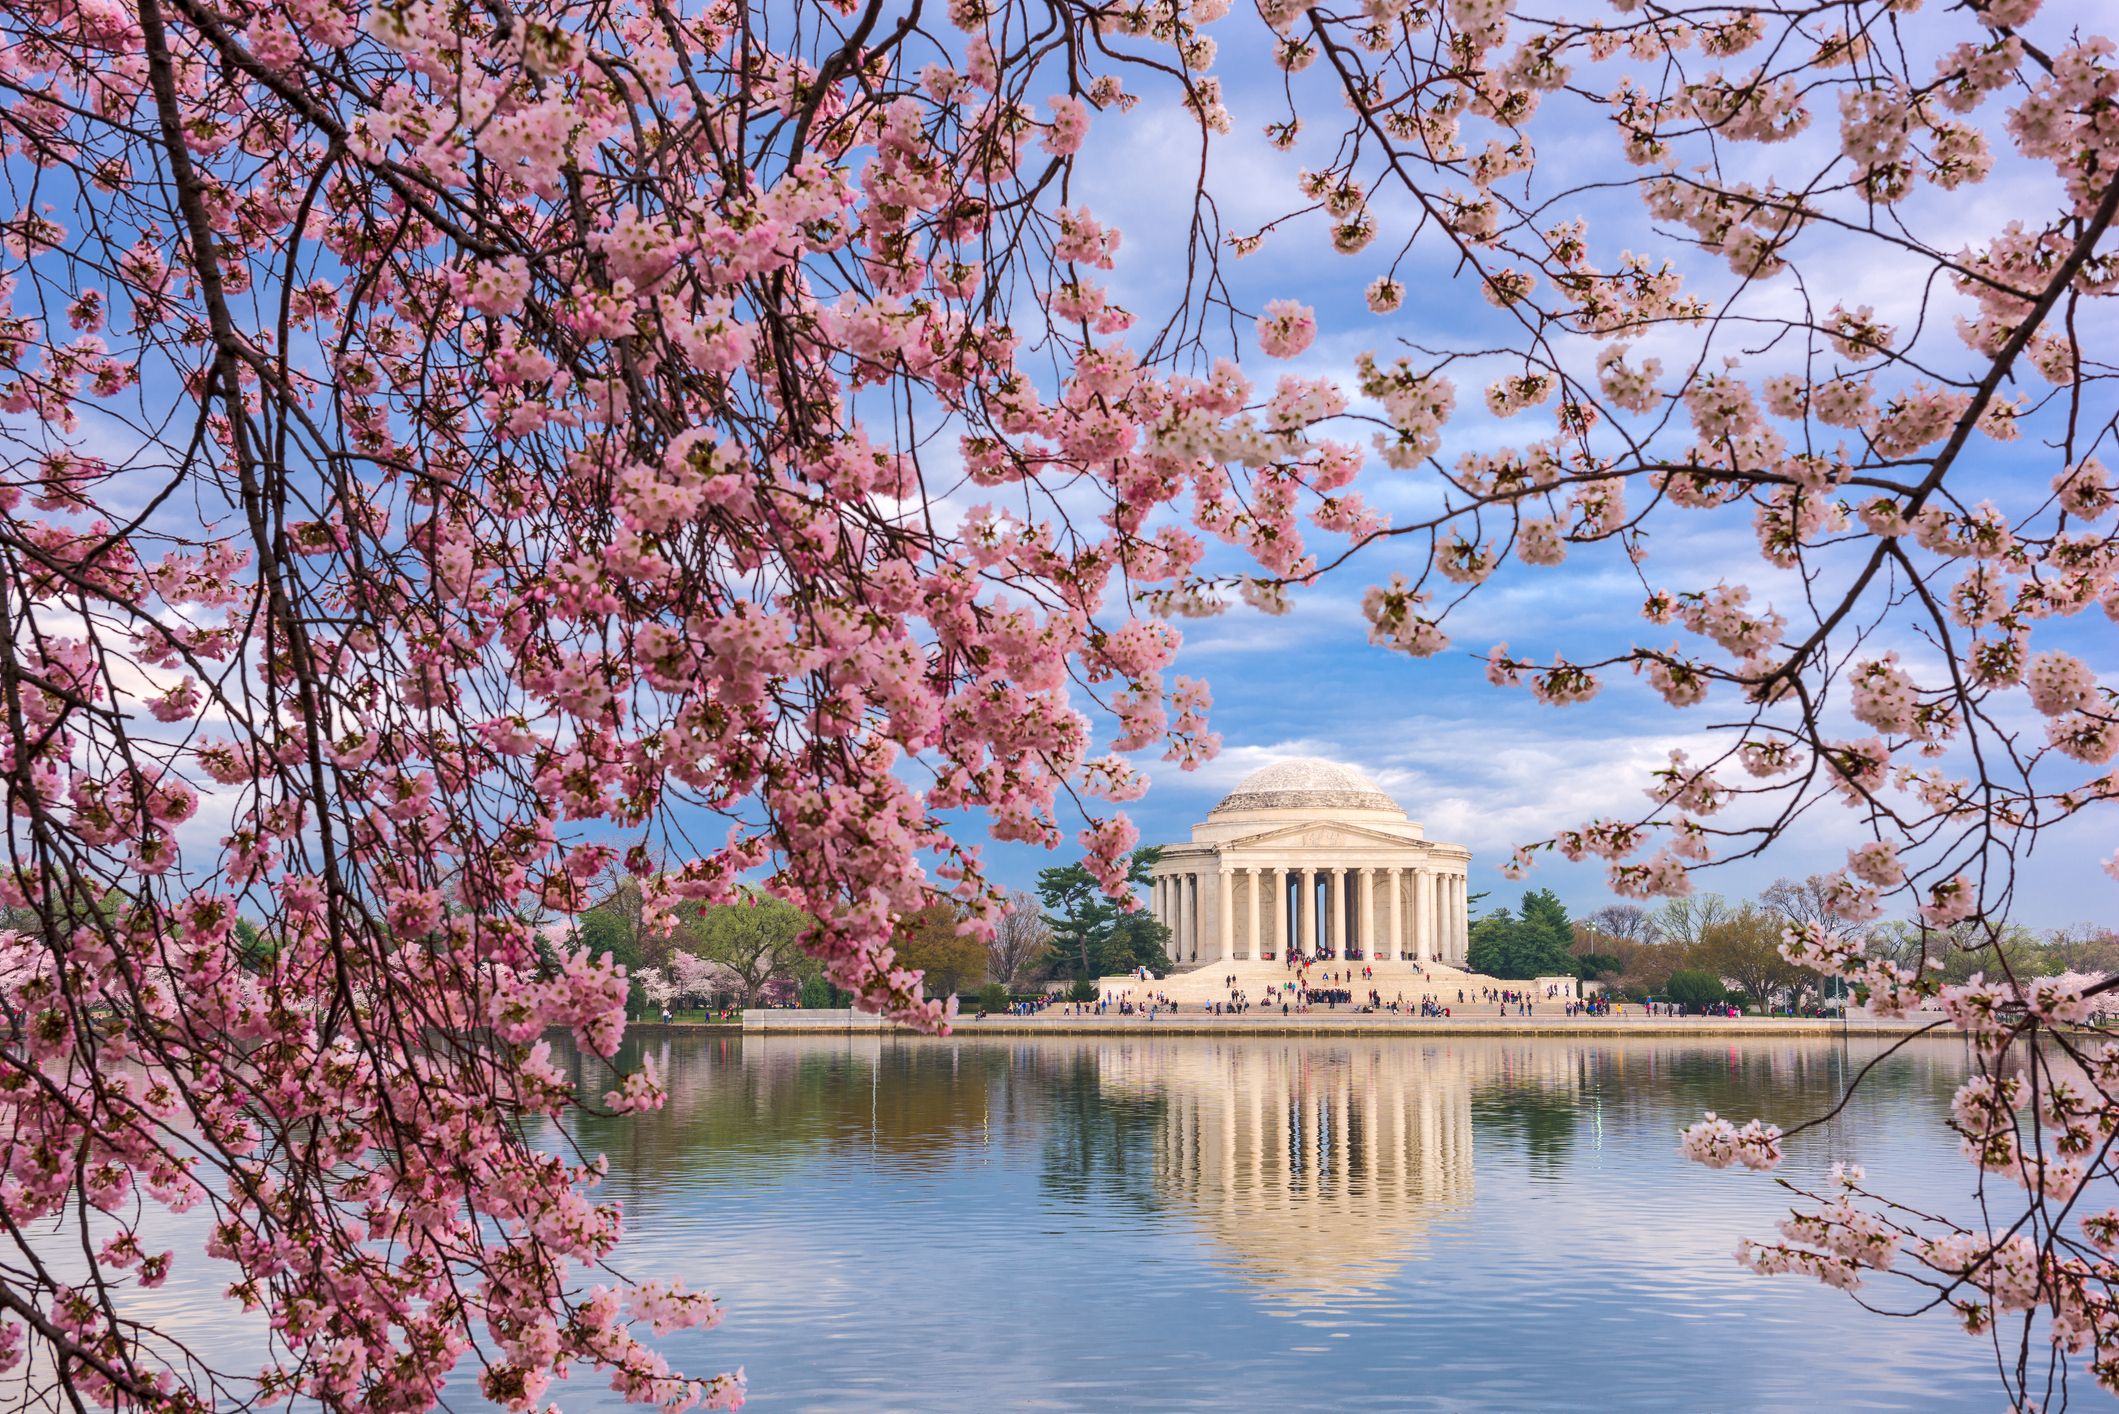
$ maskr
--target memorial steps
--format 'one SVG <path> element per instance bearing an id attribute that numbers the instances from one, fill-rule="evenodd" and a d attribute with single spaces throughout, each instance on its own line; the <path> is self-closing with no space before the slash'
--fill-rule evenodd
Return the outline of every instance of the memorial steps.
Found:
<path id="1" fill-rule="evenodd" d="M 1478 988 L 1531 990 L 1532 983 L 1506 981 L 1433 962 L 1424 966 L 1412 960 L 1348 961 L 1331 960 L 1313 963 L 1307 971 L 1309 987 L 1351 990 L 1360 1005 L 1371 989 L 1380 992 L 1386 1004 L 1402 996 L 1407 1003 L 1417 1004 L 1422 997 L 1432 997 L 1441 1005 L 1456 1007 L 1459 990 L 1465 994 L 1464 1006 L 1472 1006 Z M 1199 965 L 1149 980 L 1126 975 L 1099 978 L 1100 995 L 1115 1002 L 1123 997 L 1142 1002 L 1153 996 L 1164 996 L 1188 1009 L 1231 1000 L 1232 988 L 1261 1009 L 1272 994 L 1276 1008 L 1285 984 L 1299 977 L 1280 960 L 1236 959 Z M 1374 971 L 1370 978 L 1359 975 L 1364 965 Z"/>

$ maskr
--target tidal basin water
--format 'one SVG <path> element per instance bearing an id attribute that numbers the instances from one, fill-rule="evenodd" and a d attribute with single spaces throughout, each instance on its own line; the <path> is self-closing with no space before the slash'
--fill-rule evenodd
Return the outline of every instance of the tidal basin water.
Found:
<path id="1" fill-rule="evenodd" d="M 1804 1281 L 1747 1274 L 1732 1258 L 1740 1236 L 1769 1236 L 1785 1196 L 1769 1177 L 1690 1166 L 1675 1153 L 1678 1130 L 1705 1110 L 1790 1123 L 1825 1111 L 1881 1041 L 1493 1038 L 750 1038 L 677 1035 L 628 1044 L 654 1054 L 671 1092 L 662 1115 L 570 1125 L 573 1140 L 612 1161 L 602 1195 L 624 1202 L 628 1232 L 617 1263 L 632 1276 L 673 1275 L 717 1292 L 729 1311 L 721 1327 L 661 1343 L 680 1369 L 747 1368 L 754 1409 L 910 1410 L 1416 1407 L 1436 1409 L 1987 1409 L 2001 1406 L 1991 1351 L 1938 1314 L 1894 1322 Z M 1961 1210 L 1972 1179 L 1941 1119 L 1968 1061 L 1960 1043 L 1919 1042 L 1879 1065 L 1838 1120 L 1789 1144 L 1788 1176 L 1819 1181 L 1835 1158 L 1865 1163 L 1872 1182 L 1908 1201 Z M 564 1409 L 620 1407 L 598 1384 L 554 1386 Z"/>

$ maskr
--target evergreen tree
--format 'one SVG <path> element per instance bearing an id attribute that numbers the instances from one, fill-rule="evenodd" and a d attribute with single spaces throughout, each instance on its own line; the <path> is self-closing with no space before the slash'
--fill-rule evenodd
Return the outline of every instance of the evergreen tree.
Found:
<path id="1" fill-rule="evenodd" d="M 1524 980 L 1544 976 L 1574 976 L 1577 962 L 1570 954 L 1574 931 L 1563 902 L 1549 888 L 1525 892 L 1519 915 L 1502 908 L 1471 924 L 1468 962 L 1473 971 L 1508 980 Z"/>
<path id="2" fill-rule="evenodd" d="M 1052 931 L 1056 959 L 1075 977 L 1096 976 L 1092 970 L 1099 938 L 1117 912 L 1103 896 L 1092 876 L 1079 863 L 1043 869 L 1038 876 L 1037 893 L 1046 911 L 1044 916 Z"/>
<path id="3" fill-rule="evenodd" d="M 1468 965 L 1473 972 L 1496 977 L 1507 977 L 1513 975 L 1506 970 L 1511 949 L 1510 945 L 1517 923 L 1510 911 L 1505 906 L 1471 923 L 1469 932 Z"/>
<path id="4" fill-rule="evenodd" d="M 1529 970 L 1516 974 L 1525 977 L 1572 975 L 1574 970 L 1571 948 L 1573 943 L 1573 926 L 1563 902 L 1550 888 L 1526 892 L 1523 898 L 1518 929 L 1520 963 Z"/>
<path id="5" fill-rule="evenodd" d="M 1109 976 L 1127 972 L 1136 967 L 1144 967 L 1159 975 L 1168 973 L 1172 965 L 1167 953 L 1169 930 L 1146 911 L 1117 916 L 1099 951 L 1097 976 Z"/>
<path id="6" fill-rule="evenodd" d="M 1169 971 L 1168 929 L 1145 911 L 1127 913 L 1105 896 L 1093 877 L 1078 863 L 1040 871 L 1036 890 L 1046 910 L 1045 919 L 1052 931 L 1052 958 L 1057 971 L 1081 979 L 1115 975 L 1141 965 L 1159 973 Z M 1129 864 L 1128 880 L 1135 885 L 1145 884 L 1160 852 L 1152 847 L 1136 851 Z"/>

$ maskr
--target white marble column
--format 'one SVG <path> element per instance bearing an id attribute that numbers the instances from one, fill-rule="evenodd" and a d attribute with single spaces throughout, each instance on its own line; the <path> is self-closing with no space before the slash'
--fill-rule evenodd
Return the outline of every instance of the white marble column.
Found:
<path id="1" fill-rule="evenodd" d="M 1316 951 L 1316 915 L 1318 911 L 1318 871 L 1311 865 L 1303 865 L 1303 882 L 1295 894 L 1295 928 L 1297 932 L 1297 947 L 1305 957 Z"/>
<path id="2" fill-rule="evenodd" d="M 1461 913 L 1459 882 L 1454 874 L 1444 875 L 1444 933 L 1450 960 L 1461 965 L 1462 957 L 1458 925 Z"/>
<path id="3" fill-rule="evenodd" d="M 1429 869 L 1421 868 L 1414 873 L 1413 919 L 1418 963 L 1424 968 L 1435 959 L 1435 876 Z"/>
<path id="4" fill-rule="evenodd" d="M 1454 914 L 1454 925 L 1457 935 L 1458 955 L 1460 963 L 1468 959 L 1468 876 L 1458 875 L 1456 879 L 1456 904 Z"/>
<path id="5" fill-rule="evenodd" d="M 1384 870 L 1388 897 L 1387 919 L 1388 937 L 1388 959 L 1392 961 L 1402 960 L 1406 954 L 1401 926 L 1401 899 L 1402 869 L 1391 867 Z"/>
<path id="6" fill-rule="evenodd" d="M 1283 881 L 1282 873 L 1277 866 L 1265 866 L 1258 871 L 1260 920 L 1258 940 L 1254 945 L 1253 959 L 1262 958 L 1267 942 L 1273 942 L 1275 954 L 1279 952 L 1277 922 L 1281 907 L 1276 901 L 1274 886 Z"/>
<path id="7" fill-rule="evenodd" d="M 1260 895 L 1263 884 L 1262 876 L 1266 872 L 1254 867 L 1248 871 L 1248 921 L 1246 958 L 1255 962 L 1261 957 L 1260 929 Z"/>
<path id="8" fill-rule="evenodd" d="M 1464 961 L 1463 939 L 1461 930 L 1462 906 L 1461 881 L 1453 873 L 1450 877 L 1448 924 L 1453 960 L 1461 966 Z"/>
<path id="9" fill-rule="evenodd" d="M 1180 899 L 1180 926 L 1173 961 L 1181 964 L 1188 961 L 1192 945 L 1192 934 L 1196 925 L 1197 897 L 1192 887 L 1192 875 L 1187 872 L 1179 875 L 1177 879 Z"/>
<path id="10" fill-rule="evenodd" d="M 1438 962 L 1452 962 L 1450 930 L 1447 925 L 1448 880 L 1446 875 L 1438 871 L 1431 876 L 1431 925 L 1434 941 L 1434 955 Z"/>
<path id="11" fill-rule="evenodd" d="M 1358 870 L 1358 899 L 1359 941 L 1364 953 L 1365 961 L 1374 962 L 1382 957 L 1376 946 L 1375 940 L 1373 899 L 1376 870 L 1365 867 Z"/>
<path id="12" fill-rule="evenodd" d="M 1195 871 L 1187 876 L 1188 898 L 1188 938 L 1187 961 L 1197 962 L 1204 932 L 1202 916 L 1205 909 L 1207 898 L 1200 873 Z"/>
<path id="13" fill-rule="evenodd" d="M 1183 962 L 1185 949 L 1185 930 L 1188 912 L 1185 886 L 1185 875 L 1179 874 L 1172 877 L 1175 888 L 1175 905 L 1173 912 L 1170 953 L 1173 963 Z"/>
<path id="14" fill-rule="evenodd" d="M 1438 896 L 1440 900 L 1440 915 L 1438 919 L 1438 934 L 1445 957 L 1453 964 L 1460 963 L 1457 947 L 1454 901 L 1455 890 L 1453 876 L 1444 873 L 1438 881 Z"/>
<path id="15" fill-rule="evenodd" d="M 1344 960 L 1347 951 L 1346 926 L 1346 906 L 1345 887 L 1347 870 L 1345 866 L 1333 866 L 1328 894 L 1331 919 L 1329 937 L 1332 950 L 1339 959 Z"/>
<path id="16" fill-rule="evenodd" d="M 1226 963 L 1233 954 L 1233 928 L 1234 912 L 1233 885 L 1234 871 L 1229 865 L 1223 864 L 1218 871 L 1219 888 L 1218 903 L 1217 936 L 1218 948 L 1216 957 L 1219 962 Z"/>
<path id="17" fill-rule="evenodd" d="M 1294 924 L 1289 912 L 1288 896 L 1289 868 L 1282 864 L 1271 869 L 1274 881 L 1273 904 L 1271 920 L 1276 958 L 1285 958 L 1288 952 Z"/>
<path id="18" fill-rule="evenodd" d="M 1461 962 L 1457 945 L 1456 912 L 1456 889 L 1454 875 L 1444 874 L 1440 881 L 1441 912 L 1440 929 L 1446 958 L 1453 963 Z"/>

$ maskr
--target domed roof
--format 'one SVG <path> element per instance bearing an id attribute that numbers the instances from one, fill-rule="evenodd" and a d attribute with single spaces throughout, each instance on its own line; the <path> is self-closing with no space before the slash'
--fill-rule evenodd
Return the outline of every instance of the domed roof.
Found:
<path id="1" fill-rule="evenodd" d="M 1289 758 L 1254 771 L 1211 811 L 1210 815 L 1239 811 L 1309 808 L 1386 811 L 1403 819 L 1403 809 L 1356 767 L 1317 758 Z"/>

